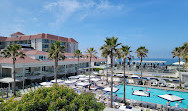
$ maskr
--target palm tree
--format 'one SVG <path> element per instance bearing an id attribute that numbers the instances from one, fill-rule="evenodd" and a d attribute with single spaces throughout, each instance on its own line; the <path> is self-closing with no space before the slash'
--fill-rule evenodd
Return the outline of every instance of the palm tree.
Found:
<path id="1" fill-rule="evenodd" d="M 129 49 L 132 47 L 130 47 L 126 45 L 127 46 L 122 45 L 122 48 L 120 50 L 120 57 L 123 58 L 123 63 L 124 77 L 124 82 L 123 80 L 124 86 L 124 97 L 123 101 L 124 99 L 124 103 L 126 106 L 126 101 L 125 88 L 125 81 L 126 83 L 125 79 L 126 81 L 125 72 L 126 59 L 128 59 L 128 57 L 131 57 L 131 54 L 129 53 L 133 52 Z"/>
<path id="2" fill-rule="evenodd" d="M 113 59 L 116 54 L 117 56 L 118 51 L 117 47 L 122 44 L 117 42 L 118 38 L 113 37 L 109 38 L 107 37 L 105 41 L 105 43 L 101 48 L 102 50 L 106 47 L 110 53 L 109 54 L 109 55 L 111 59 L 111 107 L 113 107 L 112 103 L 113 101 Z"/>
<path id="3" fill-rule="evenodd" d="M 128 58 L 129 66 L 130 68 L 130 63 L 133 58 L 134 60 L 134 56 L 130 55 L 126 58 Z"/>
<path id="4" fill-rule="evenodd" d="M 96 57 L 97 52 L 94 48 L 90 47 L 92 48 L 87 49 L 86 53 L 90 54 L 86 57 L 90 59 L 89 66 L 90 71 L 89 76 L 89 83 L 92 83 L 90 82 L 91 70 L 91 59 L 94 57 Z M 90 89 L 90 84 L 89 86 L 89 91 Z"/>
<path id="5" fill-rule="evenodd" d="M 105 58 L 106 59 L 106 63 L 107 75 L 106 73 L 107 79 L 107 84 L 108 82 L 108 68 L 107 70 L 108 66 L 108 56 L 110 52 L 109 51 L 107 48 L 108 47 L 103 47 L 105 48 L 101 47 L 100 50 L 102 50 L 101 56 Z"/>
<path id="6" fill-rule="evenodd" d="M 83 56 L 81 51 L 80 50 L 76 50 L 74 53 L 74 57 L 77 57 L 78 59 L 77 72 L 78 75 L 79 73 L 79 58 Z"/>
<path id="7" fill-rule="evenodd" d="M 0 53 L 2 54 L 4 58 L 12 58 L 13 62 L 13 80 L 14 78 L 13 87 L 13 91 L 15 97 L 16 95 L 16 75 L 15 68 L 16 62 L 16 58 L 23 58 L 23 60 L 26 55 L 22 52 L 19 50 L 23 47 L 22 46 L 15 43 L 11 44 L 10 44 Z"/>
<path id="8" fill-rule="evenodd" d="M 136 52 L 137 53 L 137 57 L 140 58 L 141 58 L 140 67 L 141 65 L 141 83 L 142 81 L 142 62 L 143 58 L 147 57 L 148 49 L 145 48 L 145 46 L 142 46 L 138 48 Z"/>
<path id="9" fill-rule="evenodd" d="M 182 58 L 185 62 L 185 67 L 188 67 L 188 42 L 184 43 L 184 45 L 182 47 L 182 54 L 183 58 Z"/>
<path id="10" fill-rule="evenodd" d="M 50 53 L 48 55 L 48 59 L 56 60 L 55 61 L 55 68 L 54 66 L 55 70 L 54 69 L 55 72 L 55 78 L 54 76 L 56 84 L 57 82 L 57 77 L 58 63 L 59 60 L 64 60 L 65 59 L 64 52 L 65 46 L 63 45 L 61 45 L 61 41 L 55 41 L 55 43 L 51 43 L 50 48 L 46 50 Z"/>
<path id="11" fill-rule="evenodd" d="M 182 54 L 182 47 L 176 47 L 171 53 L 173 54 L 173 58 L 178 57 L 179 65 L 179 85 L 181 88 L 181 76 L 180 69 L 180 65 Z"/>

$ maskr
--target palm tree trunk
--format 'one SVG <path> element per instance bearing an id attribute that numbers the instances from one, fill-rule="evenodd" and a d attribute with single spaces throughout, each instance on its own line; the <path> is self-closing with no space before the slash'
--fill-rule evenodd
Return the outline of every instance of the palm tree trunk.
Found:
<path id="1" fill-rule="evenodd" d="M 90 63 L 89 70 L 90 68 L 89 79 L 89 91 L 90 89 L 90 85 L 91 87 L 90 81 L 91 69 L 91 54 L 90 56 Z"/>
<path id="2" fill-rule="evenodd" d="M 142 65 L 142 56 L 141 58 L 141 65 L 140 63 L 141 67 L 141 83 L 142 81 L 142 68 L 143 70 Z"/>
<path id="3" fill-rule="evenodd" d="M 107 64 L 108 61 L 108 58 L 106 58 L 106 64 L 106 68 L 108 68 L 108 62 Z M 108 69 L 107 69 L 107 76 L 106 74 L 107 78 L 107 85 L 108 83 Z"/>
<path id="4" fill-rule="evenodd" d="M 180 57 L 179 59 L 179 85 L 181 88 L 181 78 L 180 65 Z"/>
<path id="5" fill-rule="evenodd" d="M 56 57 L 55 62 L 55 82 L 57 85 L 57 76 L 58 64 L 58 59 Z"/>
<path id="6" fill-rule="evenodd" d="M 78 76 L 80 74 L 79 71 L 79 57 L 78 55 L 78 60 L 77 71 Z"/>
<path id="7" fill-rule="evenodd" d="M 15 66 L 15 62 L 16 58 L 14 56 L 13 58 L 13 80 L 14 78 L 13 87 L 13 93 L 15 97 L 16 95 L 16 79 Z"/>
<path id="8" fill-rule="evenodd" d="M 111 49 L 111 108 L 113 108 L 113 53 Z"/>
<path id="9" fill-rule="evenodd" d="M 124 67 L 124 82 L 123 80 L 124 84 L 124 103 L 126 106 L 126 101 L 125 88 L 125 81 L 126 83 L 125 78 L 126 80 L 125 73 L 125 67 L 126 59 L 124 57 L 124 65 L 123 63 Z"/>

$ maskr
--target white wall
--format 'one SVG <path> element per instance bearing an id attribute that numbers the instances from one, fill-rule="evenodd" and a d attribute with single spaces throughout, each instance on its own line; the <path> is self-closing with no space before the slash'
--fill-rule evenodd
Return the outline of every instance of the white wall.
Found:
<path id="1" fill-rule="evenodd" d="M 31 45 L 34 49 L 42 51 L 42 39 L 35 39 L 31 40 Z M 35 42 L 36 42 L 36 43 L 35 44 Z"/>

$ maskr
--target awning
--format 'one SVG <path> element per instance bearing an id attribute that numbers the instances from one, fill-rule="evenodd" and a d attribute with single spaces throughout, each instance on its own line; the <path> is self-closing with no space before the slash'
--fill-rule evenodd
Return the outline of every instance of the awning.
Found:
<path id="1" fill-rule="evenodd" d="M 175 95 L 170 94 L 167 94 L 163 95 L 159 95 L 157 96 L 172 102 L 177 101 L 183 100 L 184 99 Z"/>
<path id="2" fill-rule="evenodd" d="M 31 76 L 29 76 L 26 78 L 32 80 L 39 79 L 40 79 L 44 76 L 42 75 L 35 75 Z"/>
<path id="3" fill-rule="evenodd" d="M 111 87 L 107 87 L 103 89 L 104 91 L 111 92 Z M 114 87 L 113 88 L 113 92 L 117 92 L 119 89 Z"/>
<path id="4" fill-rule="evenodd" d="M 134 95 L 141 96 L 149 97 L 150 95 L 150 93 L 146 91 L 140 90 L 135 90 L 135 92 L 134 90 L 132 94 Z"/>
<path id="5" fill-rule="evenodd" d="M 14 81 L 14 79 L 9 77 L 5 78 L 0 79 L 0 82 L 3 83 L 13 83 Z M 22 78 L 16 78 L 16 82 L 19 82 L 25 80 Z"/>
<path id="6" fill-rule="evenodd" d="M 43 76 L 47 77 L 51 77 L 55 75 L 52 73 L 50 74 L 46 74 Z"/>

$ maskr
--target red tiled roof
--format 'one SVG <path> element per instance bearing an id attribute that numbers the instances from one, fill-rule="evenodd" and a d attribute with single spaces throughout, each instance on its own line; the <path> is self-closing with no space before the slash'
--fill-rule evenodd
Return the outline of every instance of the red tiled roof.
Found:
<path id="1" fill-rule="evenodd" d="M 12 34 L 10 35 L 24 35 L 24 34 L 20 32 L 17 32 Z"/>
<path id="2" fill-rule="evenodd" d="M 13 41 L 28 40 L 37 39 L 41 38 L 45 39 L 58 40 L 66 42 L 68 42 L 79 43 L 77 41 L 72 38 L 67 38 L 59 36 L 48 34 L 42 33 L 35 35 L 24 35 L 20 32 L 15 33 L 10 35 L 18 35 L 16 34 L 21 33 L 19 37 L 15 38 L 5 37 L 0 37 L 0 41 Z"/>
<path id="3" fill-rule="evenodd" d="M 31 58 L 32 57 L 25 56 L 24 59 L 17 57 L 16 59 L 16 63 L 38 63 L 43 61 L 36 60 Z M 0 61 L 0 63 L 5 63 L 12 64 L 13 62 L 12 58 L 2 58 L 1 56 Z"/>
<path id="4" fill-rule="evenodd" d="M 16 63 L 35 63 L 50 62 L 54 62 L 54 60 L 45 61 L 41 61 L 39 60 L 33 59 L 30 57 L 26 56 L 24 59 L 20 58 L 17 58 Z M 13 63 L 12 58 L 4 58 L 0 57 L 0 63 L 4 63 L 11 64 Z M 58 61 L 61 62 L 67 61 L 70 62 L 76 61 L 79 59 L 75 58 L 64 58 L 66 59 L 62 61 Z M 99 62 L 105 61 L 105 59 L 101 58 L 92 58 L 92 61 Z M 87 62 L 90 60 L 87 58 L 80 58 L 79 61 L 82 62 Z"/>
<path id="5" fill-rule="evenodd" d="M 20 50 L 27 55 L 48 55 L 48 52 L 41 51 L 37 50 Z"/>
<path id="6" fill-rule="evenodd" d="M 74 53 L 64 53 L 65 56 L 74 56 Z"/>

